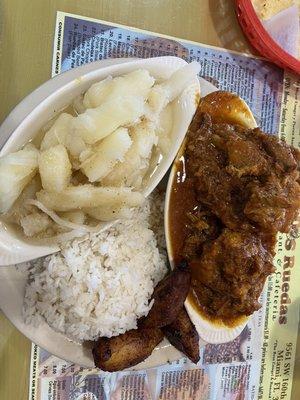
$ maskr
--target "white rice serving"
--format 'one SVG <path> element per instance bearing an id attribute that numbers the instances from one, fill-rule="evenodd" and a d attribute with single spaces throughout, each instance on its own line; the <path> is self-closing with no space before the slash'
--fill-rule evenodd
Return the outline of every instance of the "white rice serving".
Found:
<path id="1" fill-rule="evenodd" d="M 155 286 L 167 272 L 165 253 L 159 252 L 155 235 L 149 226 L 150 214 L 150 203 L 148 199 L 143 207 L 135 212 L 132 219 L 119 222 L 113 227 L 106 231 L 99 234 L 92 234 L 86 239 L 76 239 L 67 245 L 58 253 L 36 261 L 31 265 L 24 303 L 24 318 L 27 323 L 37 326 L 42 322 L 46 321 L 53 329 L 64 334 L 75 341 L 93 340 L 101 336 L 111 337 L 137 327 L 137 319 L 148 314 L 153 303 L 149 301 Z"/>

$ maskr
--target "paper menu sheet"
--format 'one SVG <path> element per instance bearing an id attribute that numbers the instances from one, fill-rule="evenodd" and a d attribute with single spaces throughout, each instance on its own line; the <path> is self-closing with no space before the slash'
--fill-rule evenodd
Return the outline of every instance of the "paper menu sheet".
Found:
<path id="1" fill-rule="evenodd" d="M 241 334 L 232 342 L 220 345 L 206 345 L 201 351 L 201 359 L 198 367 L 185 359 L 157 368 L 144 371 L 107 374 L 94 370 L 84 369 L 59 359 L 34 345 L 32 349 L 30 398 L 43 400 L 74 399 L 128 400 L 185 399 L 229 400 L 238 399 L 290 399 L 299 315 L 299 293 L 297 296 L 297 283 L 300 277 L 300 272 L 296 265 L 300 263 L 299 223 L 296 222 L 290 235 L 279 235 L 275 262 L 277 273 L 269 277 L 262 299 L 263 308 L 255 313 Z M 278 134 L 288 142 L 300 148 L 300 79 L 277 68 L 264 60 L 200 44 L 133 29 L 83 17 L 58 12 L 55 34 L 52 74 L 55 75 L 85 63 L 101 59 L 117 57 L 152 57 L 164 55 L 176 55 L 188 61 L 198 60 L 202 65 L 201 75 L 220 89 L 236 92 L 247 101 L 257 120 L 264 130 L 272 134 Z M 288 275 L 290 281 L 284 282 Z"/>

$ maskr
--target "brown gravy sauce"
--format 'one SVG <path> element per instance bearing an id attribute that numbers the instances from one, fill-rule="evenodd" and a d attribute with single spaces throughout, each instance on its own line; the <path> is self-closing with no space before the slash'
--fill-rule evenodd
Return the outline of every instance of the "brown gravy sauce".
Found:
<path id="1" fill-rule="evenodd" d="M 183 261 L 182 251 L 185 240 L 187 238 L 189 221 L 187 215 L 188 212 L 197 209 L 197 202 L 193 186 L 193 180 L 188 178 L 185 165 L 184 151 L 181 156 L 174 164 L 175 171 L 169 200 L 170 202 L 169 213 L 168 217 L 170 229 L 169 228 L 171 250 L 174 262 L 175 265 Z M 197 279 L 197 271 L 191 270 L 193 283 L 193 287 L 191 287 L 188 299 L 195 311 L 203 318 L 211 322 L 217 326 L 225 326 L 233 328 L 239 325 L 245 321 L 247 317 L 243 316 L 236 318 L 226 319 L 215 318 L 208 314 L 202 306 L 198 299 L 197 292 L 197 287 L 196 283 Z"/>

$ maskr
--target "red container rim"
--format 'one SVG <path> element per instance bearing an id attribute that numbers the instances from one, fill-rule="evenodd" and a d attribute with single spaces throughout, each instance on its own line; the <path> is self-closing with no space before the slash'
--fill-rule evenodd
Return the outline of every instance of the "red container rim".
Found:
<path id="1" fill-rule="evenodd" d="M 239 22 L 243 30 L 253 47 L 263 56 L 281 67 L 290 69 L 300 75 L 300 61 L 282 49 L 272 38 L 266 30 L 260 20 L 252 4 L 251 0 L 236 0 L 236 11 Z"/>

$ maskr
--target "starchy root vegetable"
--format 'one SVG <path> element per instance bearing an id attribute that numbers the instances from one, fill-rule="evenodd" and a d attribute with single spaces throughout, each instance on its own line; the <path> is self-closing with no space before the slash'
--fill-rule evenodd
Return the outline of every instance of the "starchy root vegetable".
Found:
<path id="1" fill-rule="evenodd" d="M 107 136 L 120 127 L 126 125 L 134 124 L 144 113 L 144 101 L 143 97 L 133 96 L 120 96 L 104 103 L 97 108 L 87 109 L 84 113 L 73 119 L 72 128 L 75 136 L 77 135 L 83 139 L 86 144 L 93 144 Z"/>
<path id="2" fill-rule="evenodd" d="M 127 331 L 126 333 L 110 338 L 103 337 L 98 339 L 94 346 L 92 351 L 96 367 L 108 372 L 119 371 L 131 367 L 145 360 L 152 352 L 156 346 L 160 343 L 163 338 L 163 332 L 159 329 L 143 329 L 139 328 L 139 329 Z"/>
<path id="3" fill-rule="evenodd" d="M 80 225 L 84 224 L 85 220 L 86 217 L 84 212 L 79 210 L 78 211 L 74 211 L 62 212 L 59 216 L 64 219 L 70 222 L 75 224 Z"/>
<path id="4" fill-rule="evenodd" d="M 61 143 L 42 152 L 39 156 L 39 171 L 42 183 L 43 188 L 48 191 L 52 192 L 61 192 L 67 187 L 70 182 L 72 171 L 72 166 L 69 160 L 68 154 L 66 149 Z"/>
<path id="5" fill-rule="evenodd" d="M 135 148 L 136 153 L 141 157 L 146 159 L 150 157 L 153 146 L 157 144 L 158 139 L 155 130 L 155 126 L 152 122 L 144 121 L 131 129 L 132 134 L 132 138 Z"/>
<path id="6" fill-rule="evenodd" d="M 133 143 L 127 153 L 125 154 L 123 162 L 118 162 L 110 173 L 106 177 L 102 179 L 101 184 L 105 186 L 117 186 L 115 187 L 124 186 L 132 186 L 138 189 L 138 185 L 136 183 L 136 179 L 139 178 L 141 170 L 141 160 L 140 156 L 136 153 L 135 148 L 136 150 L 134 138 Z"/>
<path id="7" fill-rule="evenodd" d="M 23 229 L 26 236 L 31 237 L 35 236 L 49 228 L 51 224 L 51 219 L 46 214 L 39 212 L 34 212 L 29 214 L 25 216 L 20 219 L 20 224 Z"/>
<path id="8" fill-rule="evenodd" d="M 109 205 L 107 206 L 103 206 L 92 208 L 88 208 L 83 210 L 87 213 L 86 214 L 96 219 L 104 222 L 113 221 L 119 219 L 123 219 L 130 218 L 131 214 L 130 208 L 122 206 L 123 205 Z"/>
<path id="9" fill-rule="evenodd" d="M 112 87 L 112 83 L 113 77 L 109 76 L 103 80 L 99 82 L 94 83 L 86 92 L 83 97 L 82 102 L 82 107 L 84 110 L 91 108 L 95 108 L 99 106 L 103 103 L 104 99 L 106 99 L 110 92 Z"/>
<path id="10" fill-rule="evenodd" d="M 85 225 L 80 220 L 79 223 L 73 222 L 69 219 L 65 219 L 61 217 L 54 211 L 47 208 L 44 204 L 37 200 L 28 200 L 27 203 L 28 205 L 32 205 L 36 207 L 45 214 L 49 216 L 57 225 L 65 229 L 75 232 L 87 233 L 90 232 L 90 233 L 99 232 L 99 229 L 101 229 L 101 224 L 94 226 Z"/>
<path id="11" fill-rule="evenodd" d="M 80 158 L 80 156 L 83 152 L 87 151 L 88 148 L 84 141 L 81 137 L 70 134 L 66 136 L 65 141 L 65 146 L 73 158 L 72 161 L 77 170 L 77 166 L 75 163 L 76 160 Z"/>
<path id="12" fill-rule="evenodd" d="M 56 211 L 69 211 L 84 208 L 91 208 L 95 207 L 119 204 L 126 205 L 130 207 L 138 206 L 143 202 L 144 198 L 139 192 L 135 192 L 128 188 L 98 187 L 88 184 L 84 185 L 78 186 L 71 186 L 59 193 L 49 192 L 42 190 L 36 194 L 38 200 L 49 209 Z"/>
<path id="13" fill-rule="evenodd" d="M 148 101 L 146 111 L 146 115 L 150 120 L 155 121 L 163 109 L 170 101 L 168 95 L 168 93 L 165 88 L 163 88 L 160 84 L 156 85 L 151 89 L 148 97 Z"/>
<path id="14" fill-rule="evenodd" d="M 75 162 L 79 157 L 82 152 L 86 151 L 87 147 L 85 143 L 82 138 L 73 134 L 72 128 L 72 121 L 76 118 L 71 115 L 66 113 L 62 113 L 57 119 L 52 126 L 46 133 L 41 143 L 40 150 L 44 151 L 49 149 L 60 144 L 65 146 L 74 160 L 71 161 Z"/>
<path id="15" fill-rule="evenodd" d="M 86 108 L 83 104 L 83 101 L 84 95 L 82 94 L 75 98 L 72 104 L 74 110 L 77 115 L 82 113 L 85 112 Z"/>
<path id="16" fill-rule="evenodd" d="M 13 220 L 14 223 L 19 224 L 22 218 L 37 210 L 32 206 L 28 206 L 27 203 L 28 200 L 34 198 L 37 191 L 41 190 L 41 181 L 37 173 L 33 178 L 25 187 L 20 195 L 14 203 L 12 207 L 5 214 L 5 220 Z"/>
<path id="17" fill-rule="evenodd" d="M 167 154 L 171 146 L 171 133 L 173 125 L 173 109 L 171 105 L 172 104 L 168 104 L 161 112 L 159 116 L 158 128 L 157 131 L 158 137 L 158 141 L 157 145 L 160 149 L 163 154 Z"/>
<path id="18" fill-rule="evenodd" d="M 155 288 L 152 297 L 154 303 L 148 314 L 145 318 L 140 319 L 138 324 L 140 327 L 147 328 L 153 327 L 160 328 L 170 324 L 174 321 L 182 308 L 190 288 L 191 278 L 190 271 L 186 268 L 176 268 L 160 282 Z"/>
<path id="19" fill-rule="evenodd" d="M 103 178 L 110 172 L 118 161 L 123 161 L 125 155 L 131 145 L 132 141 L 130 137 L 126 128 L 119 128 L 114 132 L 101 141 L 91 156 L 86 159 L 81 165 L 81 170 L 88 178 L 90 182 L 100 181 Z"/>
<path id="20" fill-rule="evenodd" d="M 71 120 L 72 121 L 74 117 L 72 115 L 65 113 L 61 113 L 58 117 L 50 129 L 46 133 L 41 143 L 40 150 L 43 151 L 48 149 L 59 144 L 65 144 L 66 138 L 70 131 Z"/>
<path id="21" fill-rule="evenodd" d="M 18 198 L 22 191 L 34 176 L 37 170 L 38 164 L 38 150 L 32 145 L 30 144 L 25 146 L 23 150 L 8 154 L 0 158 L 0 213 L 5 213 L 10 209 L 17 198 Z"/>
<path id="22" fill-rule="evenodd" d="M 108 186 L 133 186 L 138 188 L 149 164 L 149 158 L 150 158 L 153 146 L 157 144 L 157 138 L 154 123 L 144 121 L 131 129 L 131 134 L 132 144 L 125 156 L 123 161 L 118 162 L 110 173 L 103 179 L 101 183 Z"/>
<path id="23" fill-rule="evenodd" d="M 114 99 L 121 96 L 139 96 L 146 98 L 150 89 L 154 83 L 154 78 L 150 76 L 149 71 L 140 69 L 129 73 L 123 76 L 117 77 L 113 79 L 110 77 L 104 80 L 94 84 L 88 90 L 84 96 L 83 104 L 86 109 L 99 107 L 103 103 Z"/>
<path id="24" fill-rule="evenodd" d="M 200 64 L 197 62 L 192 62 L 174 72 L 169 79 L 168 79 L 161 84 L 154 85 L 149 92 L 148 101 L 149 108 L 147 113 L 149 118 L 154 119 L 159 115 L 162 110 L 166 105 L 174 100 L 188 85 L 195 76 L 200 70 Z"/>
<path id="25" fill-rule="evenodd" d="M 181 93 L 188 85 L 200 71 L 201 68 L 199 63 L 195 61 L 190 63 L 179 69 L 172 74 L 170 78 L 165 81 L 160 86 L 165 89 L 168 94 L 169 101 L 172 101 L 181 94 Z"/>
<path id="26" fill-rule="evenodd" d="M 172 128 L 172 100 L 182 92 L 198 71 L 200 65 L 192 64 L 178 70 L 167 80 L 160 79 L 158 84 L 146 69 L 139 69 L 117 77 L 109 77 L 92 85 L 89 89 L 74 100 L 72 113 L 62 112 L 42 129 L 43 136 L 35 138 L 39 145 L 39 151 L 31 146 L 31 164 L 26 162 L 24 167 L 22 157 L 16 162 L 13 154 L 8 157 L 3 157 L 0 162 L 0 213 L 4 214 L 5 221 L 21 224 L 21 218 L 25 230 L 30 235 L 34 232 L 41 238 L 58 234 L 69 229 L 78 232 L 94 230 L 108 225 L 103 223 L 122 218 L 130 218 L 132 214 L 131 208 L 141 204 L 144 198 L 137 190 L 142 191 L 163 158 L 167 154 L 171 144 L 170 135 Z M 36 212 L 39 207 L 38 216 L 42 212 L 47 215 L 41 223 L 41 228 L 51 218 L 51 226 L 39 232 L 33 223 L 31 214 Z M 31 195 L 23 197 L 23 192 L 35 175 L 38 179 L 38 185 L 32 185 L 36 188 Z M 27 154 L 30 146 L 26 146 L 19 154 Z"/>
<path id="27" fill-rule="evenodd" d="M 197 331 L 195 327 L 191 321 L 187 312 L 183 306 L 181 310 L 174 321 L 169 325 L 162 327 L 162 331 L 171 344 L 176 348 L 187 356 L 190 360 L 196 364 L 199 360 L 200 357 L 199 352 L 199 336 Z"/>

